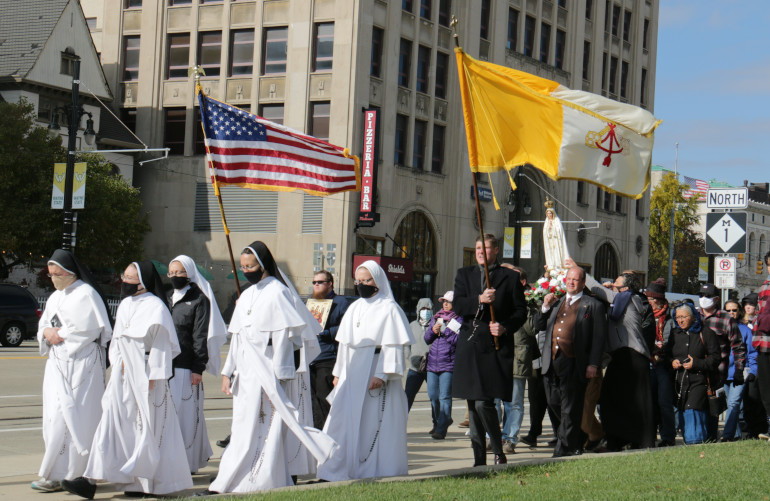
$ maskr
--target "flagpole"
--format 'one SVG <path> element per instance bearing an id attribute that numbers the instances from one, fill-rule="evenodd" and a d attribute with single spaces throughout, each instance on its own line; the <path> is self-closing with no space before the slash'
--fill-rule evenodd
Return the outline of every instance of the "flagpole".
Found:
<path id="1" fill-rule="evenodd" d="M 241 294 L 241 290 L 238 278 L 230 237 L 230 231 L 227 222 L 220 190 L 216 178 L 216 174 L 211 161 L 211 157 L 208 145 L 204 140 L 211 177 L 211 180 L 218 203 L 228 249 L 231 266 L 235 283 L 236 292 L 239 298 Z M 202 88 L 199 82 L 201 75 L 205 75 L 202 68 L 195 66 L 189 70 L 189 75 L 194 75 L 195 83 L 196 95 L 203 92 Z M 203 120 L 201 120 L 201 126 L 205 137 L 205 129 L 203 126 Z"/>
<path id="2" fill-rule="evenodd" d="M 484 232 L 479 198 L 479 193 L 476 173 L 471 169 L 472 175 L 477 221 L 483 253 L 483 264 L 487 288 L 491 286 L 487 259 L 485 233 Z M 453 37 L 456 47 L 460 48 L 459 39 L 456 28 L 458 21 L 456 17 L 452 16 L 450 24 L 454 32 Z M 496 322 L 493 304 L 489 302 L 489 307 L 491 322 Z M 497 336 L 493 336 L 495 349 L 499 351 L 499 341 Z"/>

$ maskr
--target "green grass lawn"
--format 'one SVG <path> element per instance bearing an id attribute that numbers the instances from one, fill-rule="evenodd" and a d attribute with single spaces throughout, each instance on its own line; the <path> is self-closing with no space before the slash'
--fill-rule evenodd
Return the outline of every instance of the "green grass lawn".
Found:
<path id="1" fill-rule="evenodd" d="M 335 487 L 321 485 L 312 489 L 292 489 L 240 498 L 258 500 L 408 500 L 412 501 L 441 500 L 539 499 L 550 500 L 574 499 L 581 500 L 609 499 L 623 501 L 631 499 L 711 499 L 770 500 L 770 445 L 763 441 L 745 441 L 733 443 L 669 448 L 647 452 L 614 456 L 591 455 L 584 459 L 521 467 L 484 473 L 420 481 L 364 482 Z"/>

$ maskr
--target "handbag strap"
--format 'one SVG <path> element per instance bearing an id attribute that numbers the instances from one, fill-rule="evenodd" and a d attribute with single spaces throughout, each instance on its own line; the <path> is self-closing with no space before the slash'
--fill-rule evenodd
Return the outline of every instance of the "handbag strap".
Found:
<path id="1" fill-rule="evenodd" d="M 713 396 L 714 392 L 711 386 L 710 381 L 709 373 L 710 372 L 706 371 L 707 381 L 707 394 Z M 704 347 L 704 351 L 706 350 L 706 346 L 704 341 L 703 339 L 702 332 L 699 332 L 699 336 L 703 347 Z M 705 356 L 704 359 L 706 358 Z"/>

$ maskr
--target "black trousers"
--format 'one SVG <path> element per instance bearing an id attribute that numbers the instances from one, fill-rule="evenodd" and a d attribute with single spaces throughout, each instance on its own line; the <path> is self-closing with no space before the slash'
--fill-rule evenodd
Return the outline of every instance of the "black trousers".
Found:
<path id="1" fill-rule="evenodd" d="M 559 417 L 555 414 L 552 408 L 548 405 L 546 393 L 546 386 L 545 379 L 541 372 L 541 369 L 534 369 L 534 375 L 528 379 L 527 383 L 528 389 L 528 397 L 530 408 L 530 429 L 526 437 L 535 439 L 542 434 L 542 423 L 547 410 L 552 426 L 554 436 L 556 437 L 560 421 Z"/>
<path id="2" fill-rule="evenodd" d="M 330 406 L 326 398 L 333 389 L 333 377 L 332 373 L 335 363 L 335 359 L 331 359 L 317 362 L 310 366 L 310 378 L 312 398 L 312 404 L 314 427 L 322 430 L 329 412 Z"/>
<path id="3" fill-rule="evenodd" d="M 474 466 L 486 465 L 486 438 L 485 433 L 489 435 L 493 453 L 498 455 L 502 455 L 502 435 L 497 411 L 494 404 L 494 400 L 467 400 L 469 415 L 469 427 L 472 447 L 474 454 Z"/>
<path id="4" fill-rule="evenodd" d="M 581 428 L 586 385 L 585 374 L 580 374 L 575 359 L 559 354 L 552 362 L 545 377 L 547 382 L 546 389 L 548 404 L 560 418 L 557 436 L 558 441 L 554 450 L 554 454 L 563 454 L 574 451 L 581 450 L 586 437 Z"/>

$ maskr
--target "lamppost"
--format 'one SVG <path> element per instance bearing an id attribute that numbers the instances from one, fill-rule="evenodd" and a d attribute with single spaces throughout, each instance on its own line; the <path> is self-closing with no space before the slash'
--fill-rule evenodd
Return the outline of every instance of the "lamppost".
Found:
<path id="1" fill-rule="evenodd" d="M 509 225 L 511 225 L 510 217 L 513 217 L 514 237 L 514 250 L 513 263 L 516 267 L 520 265 L 522 220 L 521 211 L 527 216 L 529 216 L 532 208 L 528 193 L 524 192 L 521 184 L 520 167 L 518 167 L 513 177 L 516 179 L 517 189 L 509 192 L 507 204 L 513 209 L 509 217 Z"/>
<path id="2" fill-rule="evenodd" d="M 68 139 L 63 210 L 62 248 L 69 251 L 75 246 L 74 215 L 72 207 L 72 202 L 77 133 L 81 119 L 85 115 L 89 116 L 83 138 L 88 145 L 94 145 L 96 134 L 93 128 L 93 117 L 91 113 L 83 110 L 79 104 L 79 88 L 80 58 L 76 56 L 73 62 L 72 100 L 71 109 L 64 108 L 70 115 L 68 127 Z M 48 131 L 52 138 L 59 134 L 58 113 L 54 109 L 54 115 Z"/>

